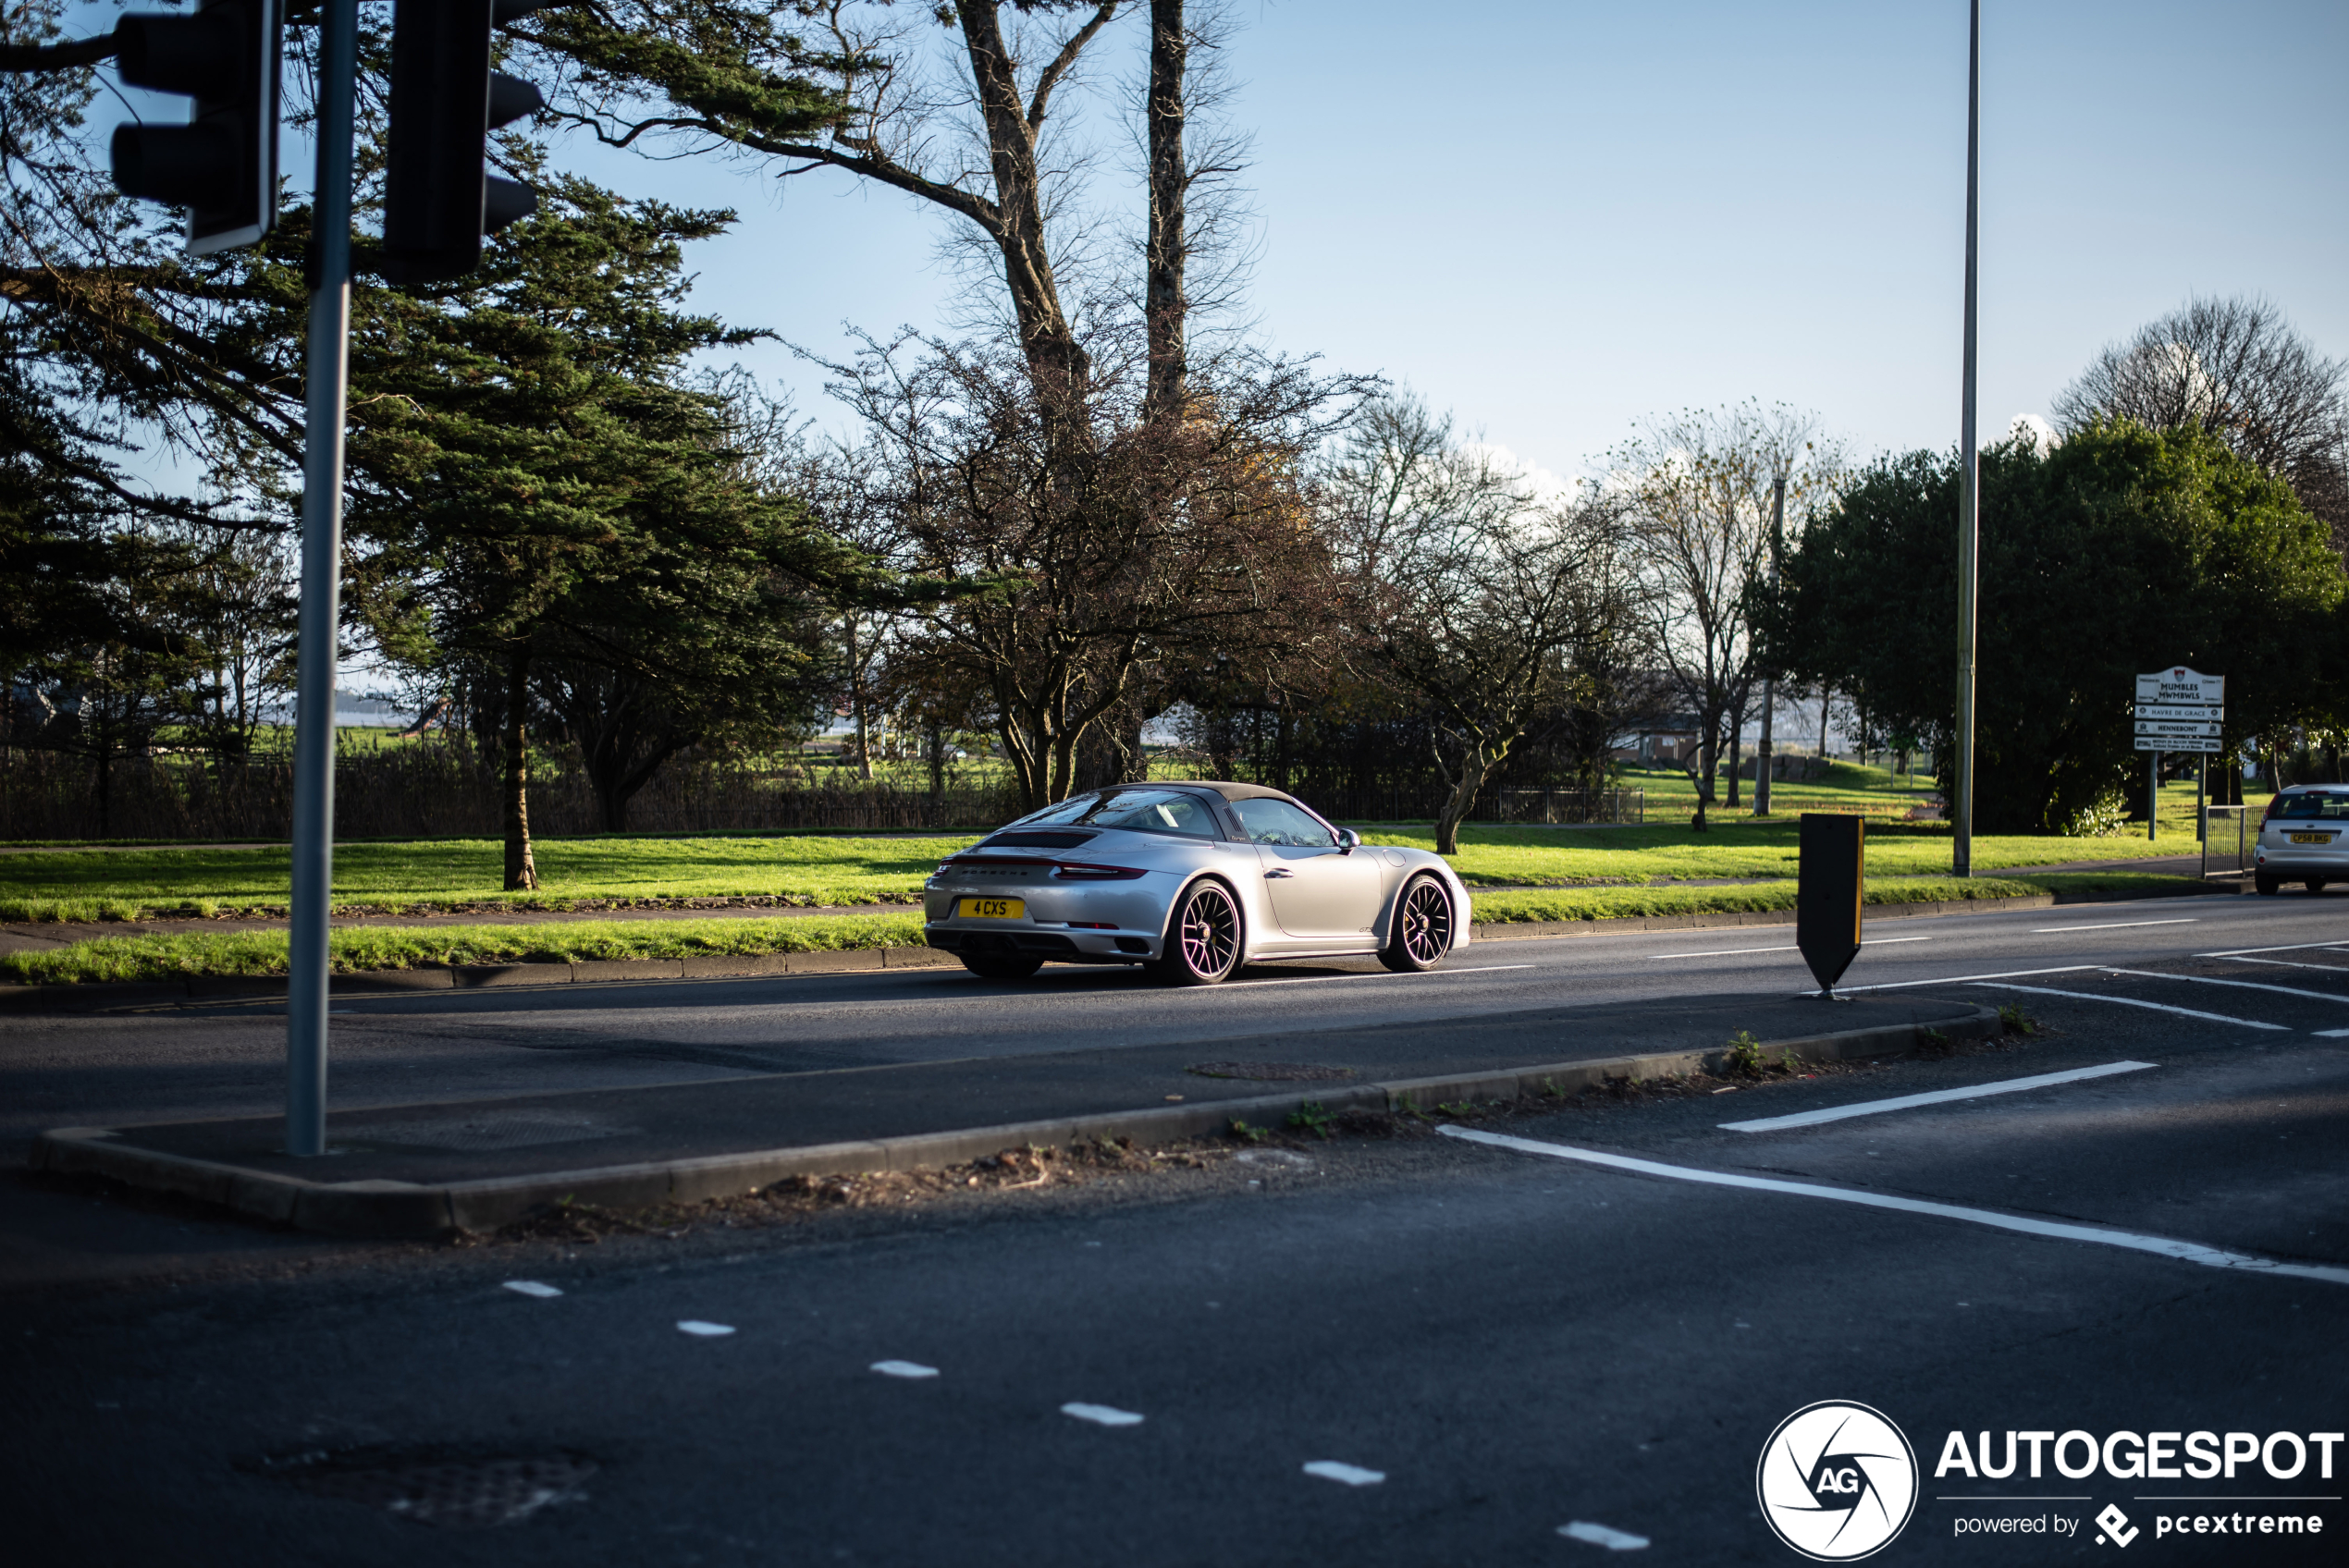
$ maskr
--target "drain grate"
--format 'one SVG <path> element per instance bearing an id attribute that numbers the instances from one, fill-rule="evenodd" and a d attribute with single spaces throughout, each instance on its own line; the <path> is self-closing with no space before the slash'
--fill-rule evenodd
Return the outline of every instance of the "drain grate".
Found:
<path id="1" fill-rule="evenodd" d="M 1316 1082 L 1344 1080 L 1355 1076 L 1354 1069 L 1306 1064 L 1267 1062 L 1211 1062 L 1191 1066 L 1186 1070 L 1192 1074 L 1214 1078 L 1285 1082 Z"/>
<path id="2" fill-rule="evenodd" d="M 263 1467 L 313 1495 L 378 1508 L 421 1523 L 451 1529 L 481 1529 L 519 1523 L 547 1505 L 578 1500 L 580 1485 L 598 1468 L 593 1461 L 574 1453 L 476 1456 L 362 1450 L 332 1454 L 308 1454 L 265 1463 Z"/>
<path id="3" fill-rule="evenodd" d="M 366 1144 L 424 1147 L 462 1152 L 486 1152 L 608 1138 L 633 1132 L 633 1128 L 615 1127 L 584 1116 L 554 1112 L 511 1111 L 336 1125 L 333 1134 L 338 1145 Z"/>

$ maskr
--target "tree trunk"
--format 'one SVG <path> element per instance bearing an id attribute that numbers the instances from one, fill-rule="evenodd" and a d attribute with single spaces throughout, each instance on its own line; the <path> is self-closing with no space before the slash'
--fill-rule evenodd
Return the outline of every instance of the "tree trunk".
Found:
<path id="1" fill-rule="evenodd" d="M 1187 320 L 1186 267 L 1187 250 L 1186 202 L 1188 178 L 1183 142 L 1187 109 L 1185 79 L 1187 49 L 1184 0 L 1150 0 L 1151 39 L 1147 106 L 1150 213 L 1146 256 L 1146 304 L 1149 367 L 1144 419 L 1150 421 L 1180 416 L 1187 394 Z"/>
<path id="2" fill-rule="evenodd" d="M 528 695 L 529 654 L 524 650 L 512 655 L 510 662 L 504 734 L 505 770 L 503 782 L 505 850 L 504 887 L 507 891 L 538 889 L 529 835 L 527 799 L 528 772 L 526 720 Z"/>
<path id="3" fill-rule="evenodd" d="M 1728 782 L 1725 807 L 1731 812 L 1737 811 L 1740 804 L 1740 781 L 1744 709 L 1741 702 L 1731 713 L 1728 721 Z"/>
<path id="4" fill-rule="evenodd" d="M 1459 853 L 1458 829 L 1474 806 L 1475 799 L 1495 765 L 1495 760 L 1488 758 L 1481 748 L 1471 746 L 1464 751 L 1457 778 L 1450 780 L 1450 790 L 1435 821 L 1435 852 L 1449 858 Z"/>

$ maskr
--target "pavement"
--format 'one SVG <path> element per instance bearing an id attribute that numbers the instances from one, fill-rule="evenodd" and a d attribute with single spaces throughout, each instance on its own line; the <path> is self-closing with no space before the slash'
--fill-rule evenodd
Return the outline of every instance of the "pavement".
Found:
<path id="1" fill-rule="evenodd" d="M 1802 1501 L 1805 1515 L 1914 1493 L 1874 1563 L 2293 1565 L 2339 1561 L 2349 1445 L 2312 1440 L 2348 1428 L 2349 898 L 2291 896 L 1973 914 L 1875 931 L 1851 982 L 1946 1004 L 2024 1006 L 2042 1032 L 1728 1093 L 1539 1105 L 1461 1124 L 1501 1144 L 1406 1124 L 1389 1137 L 1282 1138 L 1190 1166 L 750 1223 L 732 1212 L 638 1236 L 533 1235 L 460 1245 L 341 1242 L 39 1176 L 0 1182 L 0 1472 L 10 1483 L 9 1547 L 28 1562 L 562 1565 L 1264 1564 L 1789 1564 L 1755 1484 L 1771 1436 L 1793 1412 L 1833 1399 L 1881 1411 L 1912 1457 Z M 1406 981 L 1357 972 L 1264 972 L 1234 990 L 1169 994 L 1085 973 L 1008 987 L 920 973 L 371 999 L 338 1023 L 338 1103 L 377 1109 L 420 1096 L 694 1077 L 744 1082 L 826 1049 L 876 1066 L 1172 1047 L 1304 1060 L 1320 1033 L 1468 1027 L 1548 1007 L 1660 1009 L 1794 992 L 1802 972 L 1781 932 L 1636 933 L 1509 946 L 1508 967 Z M 0 1128 L 267 1109 L 281 1017 L 252 1005 L 9 1022 L 0 1058 Z M 2014 1432 L 2085 1433 L 2114 1463 L 1996 1478 L 1954 1464 Z M 2204 1430 L 2268 1451 L 2224 1475 L 2133 1476 L 2138 1448 Z"/>

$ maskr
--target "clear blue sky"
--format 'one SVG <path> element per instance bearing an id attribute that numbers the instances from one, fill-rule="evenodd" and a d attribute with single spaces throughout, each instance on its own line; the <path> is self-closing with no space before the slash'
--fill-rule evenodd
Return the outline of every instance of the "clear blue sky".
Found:
<path id="1" fill-rule="evenodd" d="M 1258 137 L 1249 183 L 1262 227 L 1252 306 L 1278 347 L 1403 380 L 1533 464 L 1571 475 L 1646 412 L 1753 397 L 1811 407 L 1864 450 L 1955 443 L 1959 383 L 1966 13 L 1961 1 L 1420 5 L 1385 0 L 1238 0 L 1234 118 Z M 2327 353 L 2349 354 L 2349 7 L 2307 0 L 2238 0 L 2226 7 L 2129 0 L 1992 0 L 1985 6 L 1981 406 L 1986 433 L 2047 403 L 2095 349 L 2195 292 L 2267 291 Z M 697 251 L 703 303 L 824 352 L 842 347 L 839 325 L 938 326 L 953 287 L 934 251 L 942 218 L 916 202 L 828 173 L 802 177 L 780 195 L 756 177 L 698 165 L 636 168 L 596 155 L 592 171 L 628 187 L 742 208 L 743 227 Z M 817 376 L 779 352 L 756 357 L 826 420 Z M 1110 42 L 1123 74 L 1138 56 L 1138 29 Z"/>

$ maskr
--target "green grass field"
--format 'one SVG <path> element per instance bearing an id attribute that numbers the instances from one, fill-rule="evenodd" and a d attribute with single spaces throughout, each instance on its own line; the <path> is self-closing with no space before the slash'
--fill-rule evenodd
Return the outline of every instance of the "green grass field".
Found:
<path id="1" fill-rule="evenodd" d="M 806 836 L 551 839 L 534 845 L 542 888 L 536 894 L 501 892 L 502 846 L 491 839 L 349 843 L 336 851 L 337 908 L 387 913 L 675 904 L 697 899 L 768 898 L 801 906 L 912 902 L 938 861 L 976 840 L 972 836 L 880 838 L 826 835 Z M 0 856 L 0 919 L 18 921 L 116 920 L 282 910 L 288 896 L 290 856 L 286 849 L 152 848 L 84 851 L 36 851 Z M 1471 825 L 1464 828 L 1457 870 L 1471 886 L 1639 887 L 1655 879 L 1791 878 L 1797 871 L 1798 825 L 1791 819 L 1722 820 L 1702 836 L 1684 825 L 1570 829 Z M 2163 838 L 1986 837 L 1974 839 L 1975 871 L 1994 873 L 2082 860 L 2117 863 L 2194 852 L 2192 834 L 2167 823 Z M 1944 876 L 1950 870 L 1950 838 L 1944 825 L 1876 823 L 1869 828 L 1866 864 L 1872 879 Z M 1368 833 L 1371 842 L 1433 849 L 1433 833 L 1405 827 Z"/>

